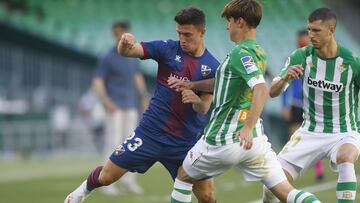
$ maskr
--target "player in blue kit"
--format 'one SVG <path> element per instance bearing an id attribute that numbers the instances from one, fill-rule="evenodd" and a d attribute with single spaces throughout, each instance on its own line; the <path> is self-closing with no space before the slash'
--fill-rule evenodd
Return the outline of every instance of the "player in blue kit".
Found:
<path id="1" fill-rule="evenodd" d="M 133 172 L 144 173 L 158 160 L 169 172 L 174 180 L 178 170 L 189 149 L 195 144 L 202 134 L 209 117 L 208 112 L 212 99 L 212 95 L 208 93 L 189 90 L 179 93 L 169 87 L 167 81 L 171 76 L 182 80 L 195 81 L 213 78 L 219 63 L 204 46 L 205 23 L 205 16 L 202 10 L 194 7 L 181 9 L 174 18 L 179 39 L 178 41 L 170 40 L 163 40 L 148 42 L 136 43 L 133 35 L 129 33 L 124 34 L 118 45 L 118 50 L 122 55 L 144 59 L 154 59 L 158 64 L 157 82 L 155 92 L 146 111 L 143 115 L 139 125 L 135 130 L 112 154 L 104 166 L 97 167 L 79 187 L 67 196 L 64 203 L 78 203 L 83 201 L 93 189 L 114 183 L 129 171 Z M 196 183 L 193 190 L 200 203 L 215 203 L 212 179 L 205 179 Z"/>

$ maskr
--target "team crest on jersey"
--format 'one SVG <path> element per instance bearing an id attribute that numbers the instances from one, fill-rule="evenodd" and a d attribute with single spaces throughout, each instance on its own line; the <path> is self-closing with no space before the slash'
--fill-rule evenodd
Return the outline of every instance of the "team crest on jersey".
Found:
<path id="1" fill-rule="evenodd" d="M 201 65 L 201 72 L 203 77 L 204 77 L 210 74 L 211 70 L 211 68 L 205 65 Z"/>
<path id="2" fill-rule="evenodd" d="M 341 73 L 346 70 L 346 65 L 344 64 L 342 64 L 338 66 L 339 69 Z"/>
<path id="3" fill-rule="evenodd" d="M 125 150 L 123 146 L 121 145 L 119 146 L 115 149 L 114 155 L 115 154 L 117 156 L 121 155 Z"/>
<path id="4" fill-rule="evenodd" d="M 181 56 L 177 55 L 176 55 L 174 60 L 178 62 L 181 62 Z"/>
<path id="5" fill-rule="evenodd" d="M 249 74 L 258 70 L 257 66 L 256 66 L 252 57 L 250 56 L 245 56 L 241 58 L 241 61 L 243 65 L 244 66 L 247 73 Z"/>

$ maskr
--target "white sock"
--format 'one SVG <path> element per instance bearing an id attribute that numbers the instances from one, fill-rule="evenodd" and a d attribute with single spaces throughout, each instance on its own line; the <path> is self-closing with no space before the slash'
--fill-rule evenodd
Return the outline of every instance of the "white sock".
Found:
<path id="1" fill-rule="evenodd" d="M 193 184 L 187 183 L 176 178 L 174 183 L 174 187 L 173 191 L 171 195 L 171 203 L 191 203 L 192 191 Z"/>
<path id="2" fill-rule="evenodd" d="M 355 202 L 356 193 L 357 187 L 357 181 L 355 173 L 354 164 L 352 163 L 340 163 L 342 164 L 338 164 L 339 174 L 337 186 L 336 191 L 338 202 Z"/>
<path id="3" fill-rule="evenodd" d="M 320 201 L 312 194 L 308 192 L 298 190 L 294 189 L 291 191 L 290 191 L 287 197 L 287 203 L 320 203 Z"/>

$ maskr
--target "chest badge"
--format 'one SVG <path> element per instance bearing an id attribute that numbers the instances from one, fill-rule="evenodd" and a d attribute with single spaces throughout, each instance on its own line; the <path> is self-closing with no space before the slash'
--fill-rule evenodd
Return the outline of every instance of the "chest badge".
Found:
<path id="1" fill-rule="evenodd" d="M 176 55 L 174 60 L 178 62 L 181 62 L 181 56 L 177 55 Z"/>
<path id="2" fill-rule="evenodd" d="M 201 65 L 201 72 L 203 77 L 204 77 L 210 74 L 211 70 L 211 68 L 205 65 Z"/>

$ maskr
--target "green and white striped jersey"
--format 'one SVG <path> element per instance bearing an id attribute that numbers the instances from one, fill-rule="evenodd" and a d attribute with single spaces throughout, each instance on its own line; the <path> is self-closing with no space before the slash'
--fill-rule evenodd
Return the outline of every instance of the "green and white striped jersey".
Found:
<path id="1" fill-rule="evenodd" d="M 288 59 L 284 67 L 279 74 L 280 78 L 285 75 L 289 67 L 296 64 L 301 64 L 304 69 L 304 73 L 301 78 L 303 91 L 303 122 L 302 127 L 312 132 L 327 133 L 333 133 L 353 131 L 359 131 L 358 120 L 358 97 L 360 85 L 360 61 L 359 57 L 355 57 L 351 51 L 339 45 L 338 56 L 326 59 L 319 57 L 316 53 L 312 45 L 295 50 Z"/>
<path id="2" fill-rule="evenodd" d="M 265 82 L 263 75 L 265 71 L 266 63 L 266 57 L 263 49 L 253 40 L 243 40 L 235 47 L 222 63 L 218 69 L 215 76 L 215 86 L 213 99 L 211 107 L 212 110 L 210 119 L 205 129 L 205 134 L 204 138 L 207 143 L 214 145 L 225 145 L 240 141 L 236 134 L 243 126 L 249 112 L 251 106 L 252 94 L 252 88 L 257 84 Z M 261 119 L 259 119 L 253 131 L 253 137 L 263 135 L 263 128 Z"/>

